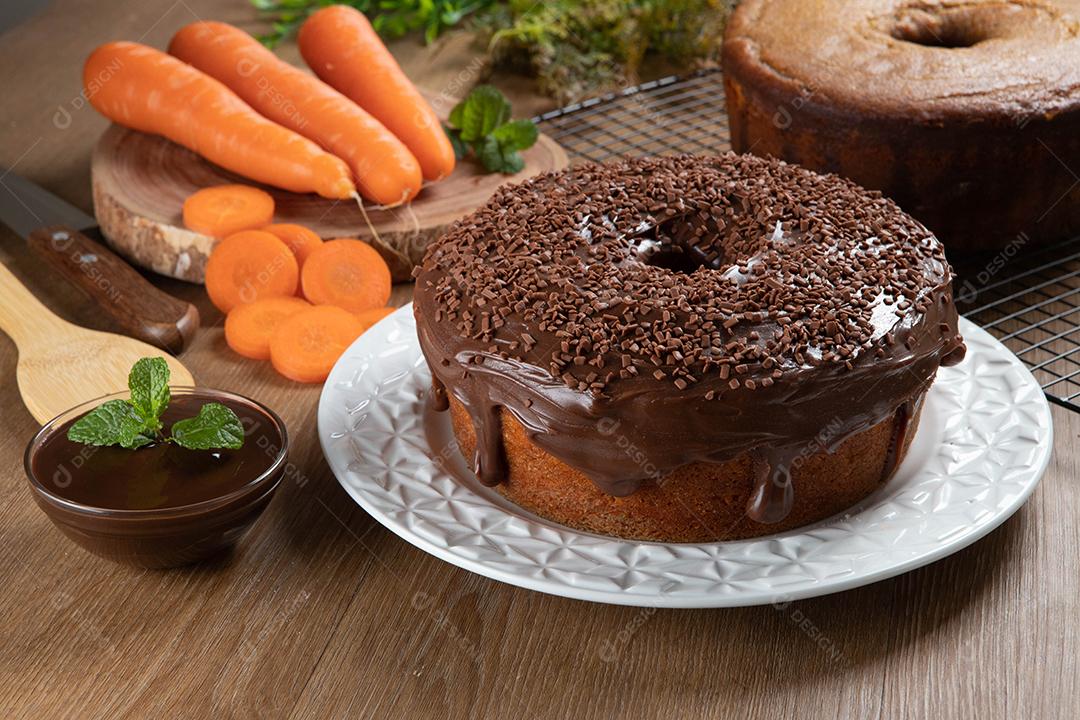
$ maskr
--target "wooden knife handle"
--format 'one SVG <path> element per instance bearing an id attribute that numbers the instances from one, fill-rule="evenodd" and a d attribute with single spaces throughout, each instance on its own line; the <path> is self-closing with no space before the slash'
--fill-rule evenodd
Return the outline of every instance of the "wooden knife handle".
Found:
<path id="1" fill-rule="evenodd" d="M 62 226 L 49 226 L 33 231 L 28 239 L 29 246 L 62 273 L 65 278 L 82 291 L 127 334 L 161 348 L 173 354 L 179 354 L 194 336 L 199 327 L 199 314 L 195 306 L 171 296 L 155 287 L 123 260 L 102 244 L 73 228 Z"/>

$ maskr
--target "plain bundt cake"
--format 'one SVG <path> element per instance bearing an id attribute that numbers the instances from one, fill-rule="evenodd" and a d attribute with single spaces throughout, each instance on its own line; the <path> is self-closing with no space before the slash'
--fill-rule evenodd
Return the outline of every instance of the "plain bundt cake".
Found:
<path id="1" fill-rule="evenodd" d="M 931 229 L 949 248 L 969 251 L 1064 237 L 1080 231 L 1080 2 L 1026 0 L 821 0 L 742 0 L 729 20 L 723 47 L 723 68 L 732 144 L 736 151 L 780 158 L 822 172 L 834 172 L 882 192 Z"/>

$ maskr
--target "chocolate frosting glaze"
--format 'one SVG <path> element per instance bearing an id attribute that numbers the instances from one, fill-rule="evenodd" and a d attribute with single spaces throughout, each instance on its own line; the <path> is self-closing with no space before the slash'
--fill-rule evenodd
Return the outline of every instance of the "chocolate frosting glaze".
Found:
<path id="1" fill-rule="evenodd" d="M 514 415 L 537 446 L 588 476 L 605 492 L 621 497 L 691 462 L 724 462 L 749 452 L 757 479 L 747 513 L 760 523 L 781 521 L 792 505 L 791 470 L 805 459 L 895 415 L 898 454 L 914 402 L 927 391 L 940 365 L 958 363 L 965 355 L 950 290 L 951 272 L 937 239 L 889 201 L 834 176 L 822 176 L 780 162 L 728 154 L 716 157 L 650 158 L 550 173 L 499 191 L 485 207 L 456 224 L 428 253 L 417 274 L 415 313 L 420 345 L 432 370 L 435 406 L 445 408 L 449 392 L 469 411 L 477 436 L 475 472 L 486 485 L 504 481 L 508 469 L 502 443 L 501 410 Z"/>

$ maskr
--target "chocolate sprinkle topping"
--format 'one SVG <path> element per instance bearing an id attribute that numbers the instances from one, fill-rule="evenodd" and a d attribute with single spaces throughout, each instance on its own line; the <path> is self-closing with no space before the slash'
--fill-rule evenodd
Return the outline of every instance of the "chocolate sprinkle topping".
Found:
<path id="1" fill-rule="evenodd" d="M 532 331 L 554 332 L 560 342 L 546 350 L 547 369 L 570 386 L 602 396 L 609 383 L 625 379 L 631 366 L 682 390 L 700 377 L 733 372 L 756 381 L 742 385 L 752 390 L 770 370 L 848 364 L 888 333 L 896 318 L 923 311 L 929 293 L 950 277 L 942 248 L 932 235 L 888 200 L 835 176 L 821 176 L 779 161 L 730 154 L 708 158 L 645 158 L 608 165 L 587 165 L 502 188 L 482 209 L 457 224 L 429 250 L 417 282 L 431 286 L 433 299 L 459 335 L 494 345 L 494 351 L 519 360 L 533 359 L 536 340 Z M 592 371 L 609 369 L 613 371 L 585 380 Z"/>

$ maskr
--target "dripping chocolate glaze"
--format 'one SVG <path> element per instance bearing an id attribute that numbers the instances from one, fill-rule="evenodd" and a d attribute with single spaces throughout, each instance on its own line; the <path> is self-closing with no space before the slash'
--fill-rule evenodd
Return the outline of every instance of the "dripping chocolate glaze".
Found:
<path id="1" fill-rule="evenodd" d="M 950 290 L 951 275 L 938 241 L 894 205 L 841 179 L 746 156 L 647 159 L 549 174 L 497 194 L 486 208 L 462 222 L 430 250 L 418 274 L 415 310 L 420 343 L 433 373 L 435 404 L 444 406 L 449 392 L 469 411 L 478 441 L 475 469 L 482 482 L 494 485 L 505 478 L 506 462 L 501 440 L 501 409 L 516 417 L 534 444 L 587 475 L 605 492 L 623 496 L 689 462 L 723 462 L 750 452 L 757 478 L 747 512 L 757 522 L 779 522 L 792 507 L 791 470 L 802 456 L 834 448 L 849 437 L 895 415 L 899 427 L 887 465 L 895 465 L 910 413 L 902 409 L 929 389 L 939 365 L 959 363 L 964 352 Z M 580 329 L 610 309 L 624 325 L 593 323 L 589 333 Z M 613 289 L 598 307 L 596 297 Z"/>
<path id="2" fill-rule="evenodd" d="M 892 475 L 898 465 L 908 438 L 908 432 L 911 426 L 911 422 L 917 413 L 923 399 L 921 395 L 917 398 L 905 401 L 895 412 L 893 423 L 893 432 L 882 473 L 883 481 Z"/>
<path id="3" fill-rule="evenodd" d="M 437 411 L 445 411 L 449 409 L 449 402 L 445 386 L 437 377 L 433 375 L 432 382 L 432 401 L 433 408 Z"/>

